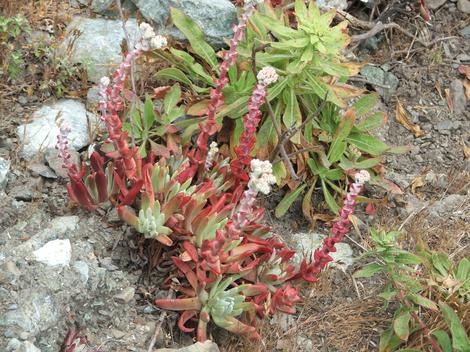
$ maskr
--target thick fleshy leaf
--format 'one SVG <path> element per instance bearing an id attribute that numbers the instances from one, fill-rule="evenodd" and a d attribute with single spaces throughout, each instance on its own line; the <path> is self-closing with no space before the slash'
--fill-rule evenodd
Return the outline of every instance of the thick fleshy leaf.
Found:
<path id="1" fill-rule="evenodd" d="M 198 297 L 193 298 L 168 299 L 159 299 L 155 300 L 155 305 L 161 308 L 171 310 L 179 311 L 194 310 L 199 311 L 202 307 Z"/>

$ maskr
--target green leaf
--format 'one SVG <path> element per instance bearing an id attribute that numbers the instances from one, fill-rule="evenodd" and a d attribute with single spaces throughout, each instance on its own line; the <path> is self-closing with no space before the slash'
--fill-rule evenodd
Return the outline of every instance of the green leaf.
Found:
<path id="1" fill-rule="evenodd" d="M 395 351 L 395 349 L 403 342 L 396 336 L 395 336 L 393 331 L 390 327 L 390 329 L 385 330 L 380 337 L 379 348 L 379 352 L 388 352 Z"/>
<path id="2" fill-rule="evenodd" d="M 414 265 L 421 264 L 422 262 L 421 258 L 418 256 L 414 254 L 403 251 L 404 252 L 402 252 L 396 256 L 395 261 L 398 263 L 409 265 Z"/>
<path id="3" fill-rule="evenodd" d="M 323 193 L 325 200 L 329 207 L 331 211 L 335 213 L 335 214 L 339 214 L 339 209 L 340 209 L 334 198 L 328 189 L 328 188 L 324 180 L 322 178 L 321 180 Z"/>
<path id="4" fill-rule="evenodd" d="M 347 141 L 354 145 L 359 149 L 369 154 L 374 156 L 378 156 L 384 153 L 388 148 L 386 144 L 380 140 L 372 136 L 362 134 L 353 132 L 348 136 Z"/>
<path id="5" fill-rule="evenodd" d="M 344 141 L 350 133 L 354 124 L 355 119 L 355 115 L 352 111 L 344 115 L 337 127 L 333 137 L 333 141 L 330 147 L 328 154 L 328 159 L 332 164 L 340 160 L 344 153 L 347 145 Z"/>
<path id="6" fill-rule="evenodd" d="M 369 264 L 368 264 L 363 268 L 355 273 L 354 273 L 353 277 L 358 278 L 369 278 L 380 272 L 384 271 L 385 267 L 379 264 L 375 263 L 371 263 Z"/>
<path id="7" fill-rule="evenodd" d="M 274 163 L 273 168 L 273 175 L 275 176 L 277 184 L 280 185 L 282 184 L 282 180 L 287 177 L 287 171 L 285 166 L 283 162 L 281 161 Z"/>
<path id="8" fill-rule="evenodd" d="M 374 93 L 375 94 L 371 94 L 363 95 L 353 106 L 356 112 L 356 116 L 360 117 L 367 113 L 377 104 L 378 98 L 378 94 Z"/>
<path id="9" fill-rule="evenodd" d="M 189 42 L 194 52 L 208 63 L 213 69 L 217 69 L 218 65 L 216 54 L 213 48 L 205 41 L 205 37 L 204 33 L 195 22 L 181 11 L 175 8 L 171 8 L 171 15 L 173 22 L 178 29 L 185 35 Z"/>
<path id="10" fill-rule="evenodd" d="M 145 130 L 149 131 L 153 124 L 156 120 L 156 115 L 154 109 L 153 103 L 150 97 L 148 96 L 147 96 L 145 101 L 144 108 L 144 120 L 143 118 L 144 126 Z"/>
<path id="11" fill-rule="evenodd" d="M 174 68 L 166 68 L 159 71 L 154 75 L 158 79 L 165 79 L 174 80 L 183 83 L 187 84 L 187 85 L 192 87 L 193 85 L 192 83 L 187 77 L 180 69 Z"/>
<path id="12" fill-rule="evenodd" d="M 342 169 L 346 170 L 355 169 L 368 169 L 373 167 L 381 163 L 382 162 L 382 158 L 376 157 L 378 158 L 369 158 L 364 160 L 358 161 L 353 162 L 343 157 L 339 165 Z"/>
<path id="13" fill-rule="evenodd" d="M 283 99 L 286 106 L 283 118 L 284 125 L 288 128 L 293 127 L 299 119 L 299 115 L 301 120 L 302 119 L 294 88 L 292 87 L 289 89 L 284 90 L 283 95 Z"/>
<path id="14" fill-rule="evenodd" d="M 384 124 L 386 116 L 385 113 L 379 112 L 377 112 L 368 117 L 360 122 L 355 126 L 359 131 L 370 131 L 380 127 Z"/>
<path id="15" fill-rule="evenodd" d="M 409 336 L 409 324 L 411 316 L 409 311 L 407 310 L 402 310 L 402 311 L 398 313 L 393 322 L 393 329 L 396 335 L 403 341 L 407 341 Z"/>
<path id="16" fill-rule="evenodd" d="M 454 351 L 461 352 L 469 352 L 470 350 L 469 338 L 468 337 L 463 326 L 462 325 L 458 316 L 453 309 L 444 302 L 439 302 L 439 306 L 446 322 L 451 332 L 452 336 L 452 346 Z"/>
<path id="17" fill-rule="evenodd" d="M 436 338 L 440 346 L 443 350 L 443 352 L 452 352 L 452 345 L 451 340 L 449 336 L 446 331 L 441 330 L 437 330 L 432 333 Z"/>
<path id="18" fill-rule="evenodd" d="M 464 258 L 459 262 L 456 273 L 456 278 L 462 282 L 468 279 L 470 279 L 470 260 L 466 259 L 468 258 Z"/>
<path id="19" fill-rule="evenodd" d="M 285 215 L 285 214 L 289 208 L 293 203 L 300 195 L 307 185 L 307 184 L 304 183 L 296 189 L 287 193 L 286 194 L 281 201 L 277 206 L 275 210 L 275 215 L 278 219 L 279 218 Z"/>
<path id="20" fill-rule="evenodd" d="M 179 84 L 175 84 L 165 96 L 163 104 L 165 113 L 170 113 L 172 109 L 174 109 L 181 98 L 181 90 Z"/>
<path id="21" fill-rule="evenodd" d="M 447 276 L 451 267 L 451 263 L 445 253 L 433 253 L 432 256 L 432 263 L 435 269 L 437 269 L 439 273 L 443 276 Z"/>
<path id="22" fill-rule="evenodd" d="M 421 306 L 434 311 L 438 311 L 438 308 L 437 304 L 429 299 L 422 296 L 418 294 L 412 293 L 411 293 L 407 295 L 408 299 Z"/>

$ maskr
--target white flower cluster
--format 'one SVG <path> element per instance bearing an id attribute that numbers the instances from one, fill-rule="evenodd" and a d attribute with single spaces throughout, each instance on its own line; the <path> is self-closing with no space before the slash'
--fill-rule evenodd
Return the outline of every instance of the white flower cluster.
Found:
<path id="1" fill-rule="evenodd" d="M 109 86 L 110 82 L 110 78 L 107 76 L 103 76 L 100 80 L 100 84 L 103 88 L 107 88 Z"/>
<path id="2" fill-rule="evenodd" d="M 210 145 L 210 146 L 206 159 L 205 166 L 206 170 L 208 170 L 210 169 L 212 165 L 212 161 L 213 161 L 216 155 L 219 151 L 219 149 L 217 144 L 214 140 Z"/>
<path id="3" fill-rule="evenodd" d="M 271 190 L 271 185 L 276 184 L 276 179 L 272 173 L 272 164 L 268 160 L 262 161 L 258 159 L 253 159 L 251 162 L 251 169 L 249 185 L 250 189 L 264 194 L 268 194 Z"/>
<path id="4" fill-rule="evenodd" d="M 150 49 L 160 49 L 166 47 L 168 43 L 166 37 L 165 37 L 161 35 L 156 35 L 152 26 L 146 22 L 142 22 L 139 27 L 142 34 L 142 39 L 149 45 Z"/>
<path id="5" fill-rule="evenodd" d="M 370 180 L 370 176 L 369 172 L 365 170 L 361 170 L 355 174 L 355 179 L 356 183 L 363 184 L 369 181 Z"/>
<path id="6" fill-rule="evenodd" d="M 278 80 L 279 76 L 274 68 L 270 66 L 265 66 L 267 67 L 264 67 L 258 72 L 257 77 L 259 83 L 265 86 L 267 86 L 274 83 Z"/>

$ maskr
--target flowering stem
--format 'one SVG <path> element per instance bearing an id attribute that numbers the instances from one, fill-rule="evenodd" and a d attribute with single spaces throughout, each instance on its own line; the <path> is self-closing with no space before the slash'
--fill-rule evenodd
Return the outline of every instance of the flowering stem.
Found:
<path id="1" fill-rule="evenodd" d="M 333 259 L 329 254 L 336 251 L 335 244 L 343 241 L 344 237 L 348 232 L 350 223 L 349 216 L 353 214 L 356 203 L 357 196 L 362 192 L 364 183 L 370 179 L 370 175 L 367 171 L 363 170 L 356 174 L 355 178 L 355 182 L 350 185 L 349 190 L 345 198 L 343 206 L 339 212 L 339 218 L 333 225 L 331 232 L 333 235 L 323 240 L 323 248 L 315 250 L 313 263 L 307 265 L 306 261 L 304 260 L 301 265 L 301 276 L 306 280 L 312 282 L 318 280 L 318 275 Z"/>
<path id="2" fill-rule="evenodd" d="M 210 100 L 208 106 L 208 112 L 207 119 L 200 124 L 201 132 L 198 137 L 197 146 L 202 153 L 200 153 L 199 160 L 203 160 L 202 156 L 206 154 L 208 149 L 207 144 L 209 137 L 210 136 L 216 133 L 219 127 L 216 121 L 216 115 L 217 109 L 223 102 L 222 90 L 229 82 L 228 75 L 228 71 L 231 65 L 235 64 L 238 57 L 238 53 L 237 49 L 240 42 L 243 38 L 249 17 L 252 15 L 254 9 L 251 5 L 239 17 L 238 24 L 233 27 L 234 36 L 230 41 L 230 49 L 224 53 L 223 61 L 220 66 L 219 78 L 215 82 L 215 88 L 211 89 L 210 94 Z"/>

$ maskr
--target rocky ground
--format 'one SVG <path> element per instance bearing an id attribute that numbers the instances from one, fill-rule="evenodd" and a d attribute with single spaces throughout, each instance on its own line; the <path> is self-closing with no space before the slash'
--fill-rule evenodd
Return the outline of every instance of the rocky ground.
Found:
<path id="1" fill-rule="evenodd" d="M 138 253 L 137 239 L 109 208 L 93 214 L 69 207 L 65 189 L 66 179 L 54 147 L 60 119 L 73 127 L 72 144 L 77 160 L 101 132 L 96 114 L 97 90 L 94 84 L 121 60 L 121 41 L 126 37 L 112 0 L 71 0 L 70 5 L 49 0 L 38 17 L 30 39 L 52 46 L 70 62 L 82 65 L 90 84 L 85 89 L 81 86 L 69 87 L 64 97 L 58 100 L 46 93 L 19 86 L 0 94 L 0 261 L 0 351 L 57 352 L 69 327 L 76 323 L 84 328 L 90 344 L 104 351 L 147 351 L 150 339 L 158 332 L 155 348 L 176 348 L 193 343 L 190 337 L 181 334 L 175 326 L 175 317 L 170 312 L 161 323 L 162 312 L 155 309 L 150 301 L 165 292 L 158 292 L 156 277 L 145 270 L 145 257 Z M 307 297 L 298 316 L 263 322 L 265 344 L 256 347 L 221 332 L 215 333 L 216 344 L 195 345 L 184 351 L 276 351 L 373 351 L 377 349 L 378 335 L 390 317 L 387 312 L 378 313 L 381 303 L 375 296 L 381 282 L 369 281 L 357 284 L 350 276 L 359 265 L 351 258 L 359 256 L 368 245 L 367 230 L 373 225 L 402 227 L 412 243 L 417 232 L 431 247 L 445 249 L 450 255 L 461 256 L 470 253 L 469 203 L 470 163 L 470 120 L 467 98 L 459 65 L 470 63 L 469 0 L 428 1 L 433 14 L 432 26 L 423 26 L 417 37 L 450 38 L 428 48 L 411 45 L 411 39 L 396 33 L 375 37 L 354 51 L 357 60 L 369 62 L 361 73 L 362 81 L 358 83 L 381 93 L 383 102 L 379 109 L 389 113 L 388 123 L 378 133 L 391 145 L 411 145 L 410 153 L 386 157 L 387 176 L 401 188 L 403 194 L 385 195 L 374 189 L 368 189 L 369 195 L 384 196 L 376 216 L 362 216 L 361 233 L 354 233 L 336 258 L 339 264 L 325 275 L 317 286 L 306 288 Z M 236 17 L 235 7 L 227 0 L 170 1 L 154 0 L 125 0 L 123 9 L 134 15 L 138 9 L 142 16 L 175 40 L 181 39 L 181 34 L 168 25 L 169 6 L 179 6 L 199 23 L 214 47 L 222 45 L 220 38 L 229 36 Z M 268 218 L 275 228 L 300 250 L 312 248 L 326 230 L 319 227 L 313 235 L 295 208 L 282 222 Z M 403 106 L 411 124 L 423 133 L 413 133 L 397 120 L 397 103 Z M 138 38 L 137 19 L 131 17 L 125 24 L 132 43 Z M 344 9 L 349 3 L 340 0 L 336 7 Z M 362 8 L 354 5 L 351 9 L 359 16 Z"/>

